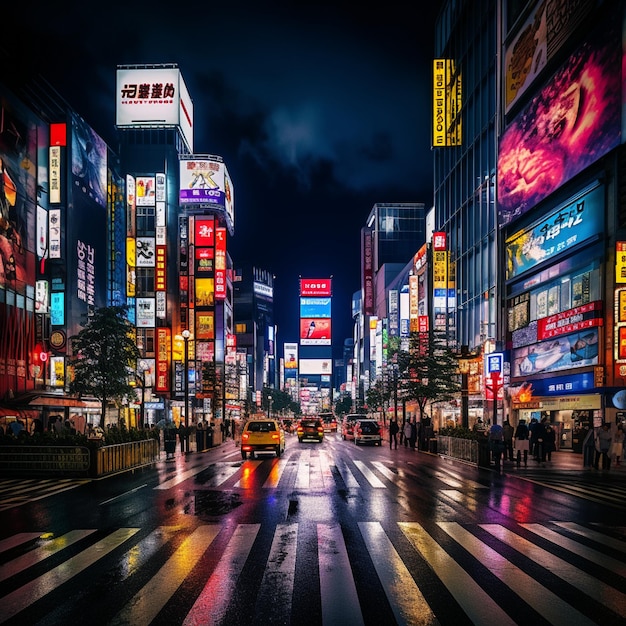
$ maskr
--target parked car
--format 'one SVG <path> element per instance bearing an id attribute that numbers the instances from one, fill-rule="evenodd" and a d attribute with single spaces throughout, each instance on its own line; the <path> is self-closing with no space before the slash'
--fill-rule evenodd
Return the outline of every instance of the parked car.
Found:
<path id="1" fill-rule="evenodd" d="M 241 437 L 241 450 L 242 458 L 246 459 L 249 452 L 251 458 L 255 458 L 256 452 L 274 452 L 279 458 L 285 449 L 285 434 L 279 422 L 273 419 L 254 419 L 248 421 L 245 425 Z"/>
<path id="2" fill-rule="evenodd" d="M 353 432 L 354 440 L 356 445 L 369 443 L 375 445 L 382 445 L 382 439 L 381 430 L 378 422 L 372 419 L 357 419 L 354 425 Z"/>
<path id="3" fill-rule="evenodd" d="M 296 431 L 300 443 L 306 440 L 315 440 L 322 444 L 324 436 L 324 426 L 321 420 L 317 418 L 311 418 L 309 419 L 305 418 L 300 421 Z"/>
<path id="4" fill-rule="evenodd" d="M 338 427 L 336 418 L 333 413 L 327 412 L 325 413 L 320 413 L 319 418 L 321 419 L 324 426 L 324 430 L 327 432 L 336 432 Z"/>
<path id="5" fill-rule="evenodd" d="M 349 414 L 344 417 L 342 424 L 341 435 L 343 440 L 353 440 L 354 438 L 353 429 L 357 419 L 362 416 L 358 415 L 359 416 Z"/>

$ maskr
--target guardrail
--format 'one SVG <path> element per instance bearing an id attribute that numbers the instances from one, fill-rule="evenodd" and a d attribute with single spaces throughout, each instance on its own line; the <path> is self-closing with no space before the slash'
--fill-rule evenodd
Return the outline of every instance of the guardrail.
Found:
<path id="1" fill-rule="evenodd" d="M 92 475 L 102 476 L 126 470 L 135 467 L 152 463 L 158 460 L 159 456 L 159 443 L 154 439 L 145 440 L 101 447 L 96 450 Z"/>
<path id="2" fill-rule="evenodd" d="M 25 476 L 32 477 L 100 477 L 156 462 L 160 458 L 159 442 L 153 439 L 105 446 L 92 450 L 84 446 L 0 446 L 0 475 L 15 477 Z"/>
<path id="3" fill-rule="evenodd" d="M 479 466 L 479 442 L 475 440 L 444 436 L 437 436 L 437 453 L 446 456 L 469 462 Z"/>
<path id="4" fill-rule="evenodd" d="M 79 446 L 0 446 L 0 475 L 10 476 L 89 476 L 90 464 L 90 452 L 87 447 Z"/>

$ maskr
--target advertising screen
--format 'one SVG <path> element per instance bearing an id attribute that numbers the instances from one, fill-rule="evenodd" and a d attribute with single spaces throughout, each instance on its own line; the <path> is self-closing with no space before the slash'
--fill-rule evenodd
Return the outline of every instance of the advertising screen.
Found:
<path id="1" fill-rule="evenodd" d="M 298 369 L 298 343 L 285 343 L 283 352 L 284 356 L 284 365 L 285 369 Z"/>
<path id="2" fill-rule="evenodd" d="M 331 285 L 332 281 L 329 277 L 328 279 L 300 279 L 300 296 L 332 296 L 332 289 Z"/>
<path id="3" fill-rule="evenodd" d="M 180 204 L 211 204 L 226 208 L 226 188 L 225 167 L 224 162 L 206 159 L 182 159 L 180 163 Z M 229 181 L 229 197 L 232 192 Z"/>
<path id="4" fill-rule="evenodd" d="M 300 298 L 300 318 L 331 318 L 331 298 Z"/>
<path id="5" fill-rule="evenodd" d="M 594 32 L 539 92 L 525 109 L 515 118 L 502 135 L 499 144 L 498 169 L 498 208 L 502 227 L 522 215 L 570 179 L 618 145 L 621 140 L 621 111 L 622 73 L 615 68 L 621 68 L 621 33 L 619 20 L 614 20 Z"/>
<path id="6" fill-rule="evenodd" d="M 320 318 L 316 319 L 306 318 L 300 318 L 300 345 L 331 345 L 331 320 L 327 318 Z"/>

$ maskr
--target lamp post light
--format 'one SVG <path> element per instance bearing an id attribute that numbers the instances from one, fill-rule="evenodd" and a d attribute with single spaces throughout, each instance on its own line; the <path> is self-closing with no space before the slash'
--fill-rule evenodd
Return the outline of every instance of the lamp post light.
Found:
<path id="1" fill-rule="evenodd" d="M 189 400 L 189 373 L 188 350 L 189 339 L 191 335 L 190 330 L 186 329 L 182 331 L 182 336 L 184 340 L 184 386 L 185 408 L 185 428 L 188 428 Z"/>
<path id="2" fill-rule="evenodd" d="M 267 414 L 268 420 L 271 416 L 271 412 L 272 396 L 270 395 L 268 395 L 268 403 Z"/>

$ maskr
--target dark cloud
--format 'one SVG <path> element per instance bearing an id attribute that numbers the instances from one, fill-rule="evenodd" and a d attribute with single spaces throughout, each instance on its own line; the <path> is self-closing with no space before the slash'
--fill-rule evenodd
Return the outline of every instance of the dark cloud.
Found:
<path id="1" fill-rule="evenodd" d="M 32 63 L 105 140 L 115 147 L 115 71 L 117 64 L 178 63 L 194 104 L 194 152 L 223 155 L 235 187 L 236 233 L 230 247 L 236 264 L 255 263 L 277 275 L 276 299 L 280 342 L 297 340 L 297 276 L 334 276 L 335 345 L 351 334 L 350 297 L 359 287 L 360 229 L 375 202 L 432 202 L 432 158 L 430 154 L 430 91 L 433 24 L 440 2 L 430 3 L 416 17 L 414 5 L 390 3 L 377 7 L 344 3 L 230 2 L 195 5 L 157 2 L 53 3 L 34 0 L 29 3 L 14 3 L 9 14 L 12 35 L 5 35 L 5 46 L 33 59 Z"/>

